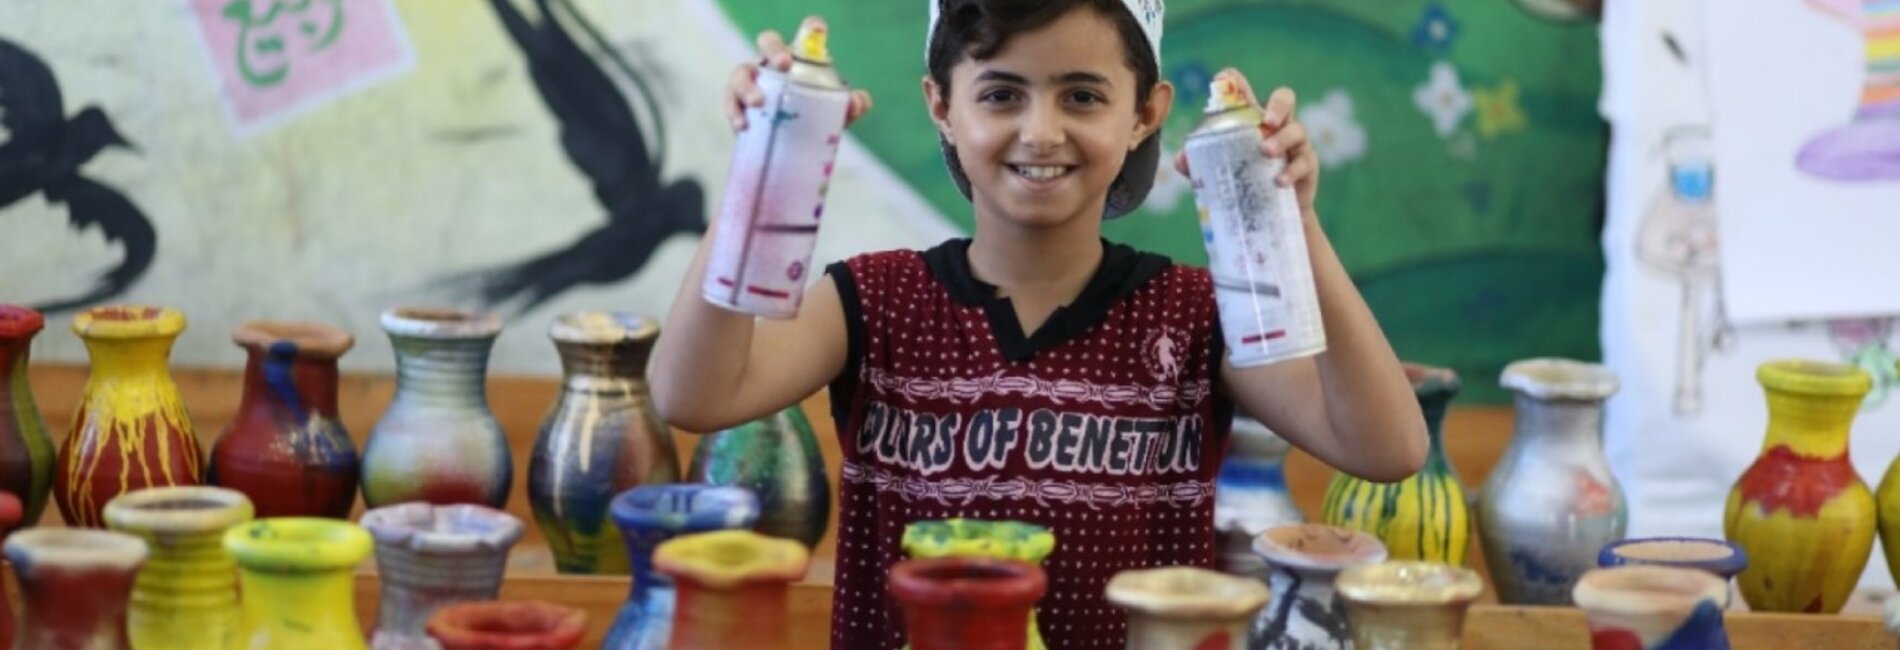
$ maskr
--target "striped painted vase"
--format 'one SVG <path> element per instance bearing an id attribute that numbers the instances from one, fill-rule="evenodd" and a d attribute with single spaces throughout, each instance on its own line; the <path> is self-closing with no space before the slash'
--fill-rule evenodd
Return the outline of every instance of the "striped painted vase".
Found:
<path id="1" fill-rule="evenodd" d="M 1340 473 L 1334 477 L 1323 503 L 1323 518 L 1326 524 L 1363 530 L 1381 539 L 1394 560 L 1419 560 L 1463 566 L 1470 541 L 1470 513 L 1459 476 L 1446 457 L 1442 439 L 1442 427 L 1447 408 L 1460 386 L 1458 375 L 1447 369 L 1407 364 L 1405 369 L 1426 418 L 1430 440 L 1428 460 L 1420 472 L 1402 482 L 1387 484 L 1368 482 Z"/>

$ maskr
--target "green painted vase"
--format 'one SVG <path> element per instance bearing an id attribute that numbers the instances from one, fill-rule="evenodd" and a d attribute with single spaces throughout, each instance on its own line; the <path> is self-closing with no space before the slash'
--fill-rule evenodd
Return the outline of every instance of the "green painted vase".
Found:
<path id="1" fill-rule="evenodd" d="M 1333 478 L 1323 504 L 1323 517 L 1326 524 L 1363 530 L 1379 538 L 1394 560 L 1416 560 L 1464 566 L 1470 541 L 1470 511 L 1460 479 L 1445 455 L 1442 428 L 1448 405 L 1460 387 L 1458 376 L 1448 369 L 1407 364 L 1405 368 L 1426 420 L 1430 441 L 1427 462 L 1418 473 L 1400 482 L 1385 484 L 1365 481 L 1340 473 Z"/>

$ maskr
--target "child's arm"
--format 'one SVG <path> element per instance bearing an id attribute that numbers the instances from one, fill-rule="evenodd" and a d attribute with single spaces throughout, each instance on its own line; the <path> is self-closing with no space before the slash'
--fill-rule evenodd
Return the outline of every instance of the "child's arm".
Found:
<path id="1" fill-rule="evenodd" d="M 759 319 L 713 306 L 700 295 L 715 227 L 704 237 L 667 317 L 663 334 L 657 343 L 650 372 L 654 401 L 663 419 L 673 426 L 693 432 L 706 432 L 733 426 L 770 414 L 815 393 L 843 369 L 847 354 L 847 335 L 840 295 L 834 279 L 825 275 L 807 291 L 797 316 L 790 320 Z M 762 101 L 753 82 L 760 66 L 748 62 L 735 69 L 725 101 L 735 130 L 744 128 L 742 104 L 759 105 Z M 764 63 L 785 70 L 790 68 L 791 58 L 780 36 L 767 30 L 758 37 Z M 868 95 L 855 92 L 848 120 L 855 120 L 871 107 Z"/>
<path id="2" fill-rule="evenodd" d="M 1297 188 L 1328 347 L 1322 355 L 1240 370 L 1222 358 L 1221 387 L 1234 398 L 1240 408 L 1315 457 L 1347 473 L 1370 480 L 1397 481 L 1415 473 L 1424 463 L 1428 442 L 1423 416 L 1397 357 L 1320 226 L 1312 201 L 1317 189 L 1318 162 L 1304 129 L 1295 116 L 1296 101 L 1290 88 L 1277 89 L 1265 106 L 1263 156 L 1285 156 L 1289 162 L 1279 181 Z M 1185 156 L 1175 163 L 1186 173 Z"/>

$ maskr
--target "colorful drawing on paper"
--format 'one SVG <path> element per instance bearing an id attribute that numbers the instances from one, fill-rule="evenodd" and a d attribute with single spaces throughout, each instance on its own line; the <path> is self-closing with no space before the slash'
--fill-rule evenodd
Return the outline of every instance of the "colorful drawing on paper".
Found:
<path id="1" fill-rule="evenodd" d="M 121 134 L 103 109 L 89 104 L 68 118 L 61 88 L 50 66 L 36 54 L 19 44 L 0 38 L 0 212 L 37 194 L 53 205 L 63 205 L 69 223 L 77 234 L 97 226 L 108 243 L 118 243 L 125 253 L 119 264 L 102 274 L 86 293 L 51 300 L 34 306 L 44 312 L 67 311 L 125 293 L 146 273 L 156 255 L 157 233 L 145 213 L 119 190 L 84 173 L 81 167 L 108 149 L 133 150 L 133 144 Z"/>
<path id="2" fill-rule="evenodd" d="M 560 127 L 559 143 L 571 164 L 592 183 L 596 199 L 605 212 L 605 224 L 580 236 L 571 245 L 518 262 L 448 278 L 438 284 L 490 308 L 507 305 L 525 313 L 566 291 L 588 284 L 610 284 L 629 278 L 644 268 L 660 246 L 675 235 L 697 235 L 705 231 L 706 196 L 700 181 L 689 177 L 666 181 L 661 175 L 668 148 L 664 115 L 646 75 L 600 37 L 601 32 L 568 0 L 536 0 L 538 21 L 521 12 L 510 0 L 490 0 L 493 11 L 523 57 L 544 105 Z M 608 70 L 617 73 L 631 88 L 647 123 L 641 122 Z M 592 56 L 566 25 L 573 24 L 600 54 Z"/>
<path id="3" fill-rule="evenodd" d="M 1865 70 L 1857 105 L 1847 123 L 1830 128 L 1811 139 L 1799 152 L 1796 163 L 1801 170 L 1820 178 L 1851 182 L 1900 180 L 1900 3 L 1892 0 L 1805 0 L 1815 9 L 1837 19 L 1864 39 Z"/>
<path id="4" fill-rule="evenodd" d="M 1896 319 L 1892 317 L 1841 319 L 1828 322 L 1829 338 L 1845 362 L 1867 371 L 1874 379 L 1873 387 L 1865 399 L 1862 410 L 1871 410 L 1879 408 L 1895 388 L 1900 388 L 1900 368 L 1895 367 L 1900 360 L 1890 342 Z"/>
<path id="5" fill-rule="evenodd" d="M 251 130 L 335 99 L 404 70 L 412 64 L 414 55 L 390 0 L 191 0 L 193 19 L 226 104 L 227 110 L 240 131 Z"/>

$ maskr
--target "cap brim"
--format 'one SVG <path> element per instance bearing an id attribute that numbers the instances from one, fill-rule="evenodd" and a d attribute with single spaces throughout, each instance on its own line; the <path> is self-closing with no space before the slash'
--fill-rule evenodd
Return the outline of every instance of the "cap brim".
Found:
<path id="1" fill-rule="evenodd" d="M 1141 207 L 1153 187 L 1160 162 L 1160 132 L 1156 131 L 1126 157 L 1122 170 L 1109 189 L 1103 216 L 1105 220 L 1121 217 L 1133 212 Z M 940 136 L 940 148 L 947 168 L 957 188 L 967 200 L 972 198 L 970 182 L 962 171 L 953 147 Z"/>

